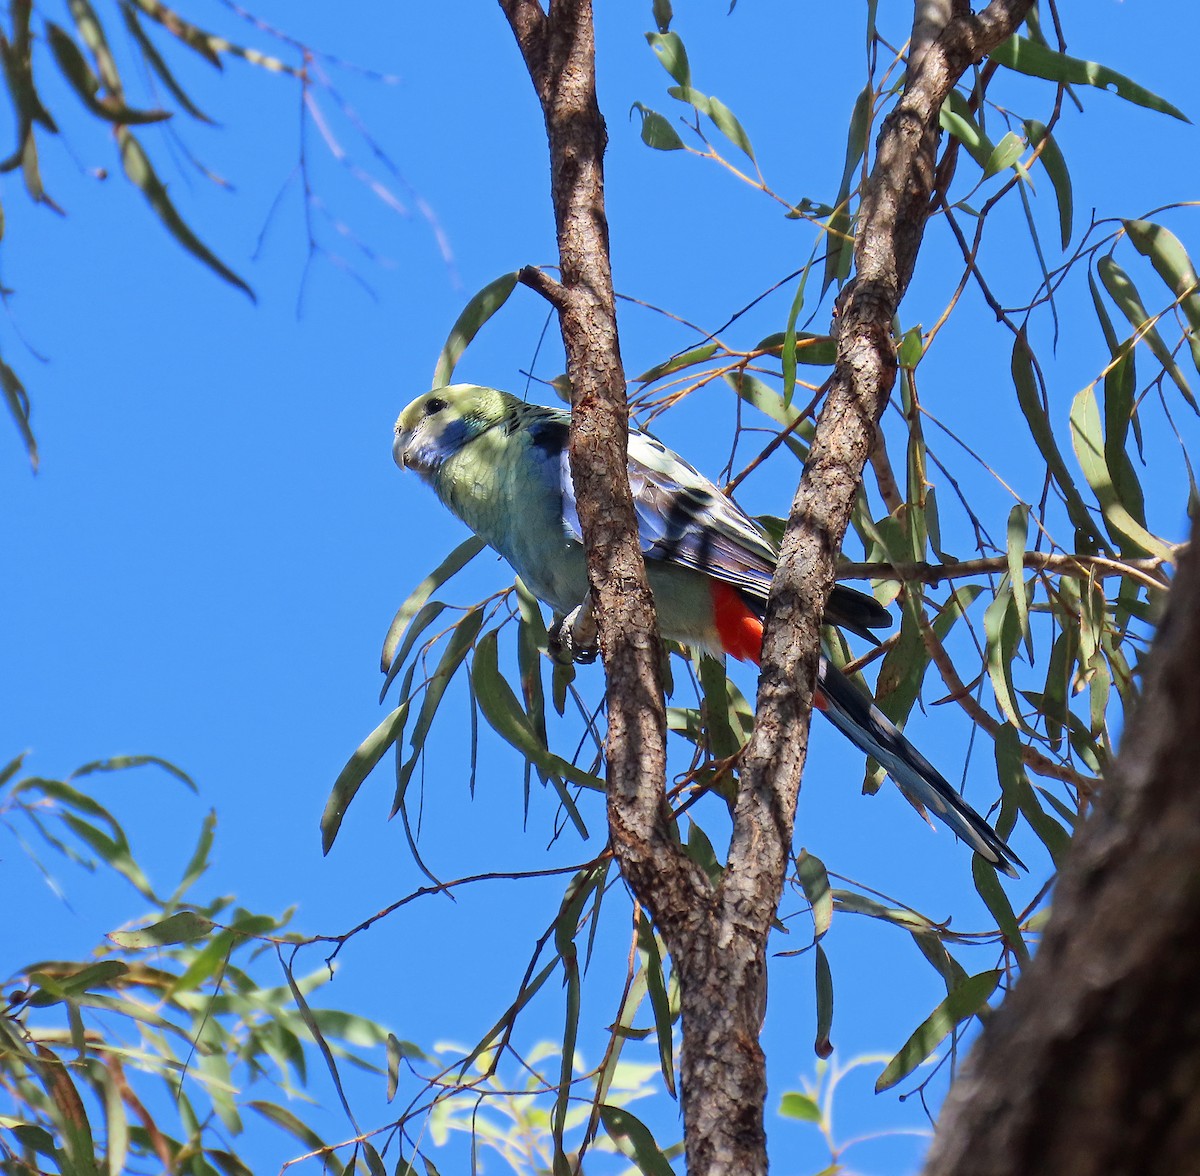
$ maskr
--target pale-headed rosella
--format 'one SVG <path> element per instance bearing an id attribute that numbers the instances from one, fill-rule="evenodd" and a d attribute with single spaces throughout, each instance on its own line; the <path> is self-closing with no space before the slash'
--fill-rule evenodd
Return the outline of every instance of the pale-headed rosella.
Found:
<path id="1" fill-rule="evenodd" d="M 554 633 L 577 657 L 586 658 L 594 642 L 585 559 L 567 453 L 570 413 L 527 403 L 493 388 L 459 383 L 425 392 L 404 409 L 395 426 L 394 456 L 399 466 L 415 470 L 452 512 L 511 564 L 529 589 L 553 610 L 558 626 Z M 629 432 L 628 468 L 642 549 L 662 635 L 681 644 L 758 663 L 763 615 L 778 554 L 764 531 L 710 481 L 659 441 L 639 431 Z M 1021 860 L 867 696 L 822 655 L 814 706 L 887 771 L 918 810 L 928 809 L 996 868 L 1014 877 Z M 890 624 L 890 614 L 871 597 L 838 585 L 831 595 L 824 620 L 860 632 Z"/>

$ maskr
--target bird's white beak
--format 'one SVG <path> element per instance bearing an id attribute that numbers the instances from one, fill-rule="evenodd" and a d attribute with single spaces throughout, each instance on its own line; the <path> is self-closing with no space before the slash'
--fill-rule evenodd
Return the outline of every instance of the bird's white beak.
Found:
<path id="1" fill-rule="evenodd" d="M 393 454 L 394 460 L 398 466 L 402 470 L 406 468 L 406 453 L 410 435 L 408 431 L 397 428 L 393 445 Z"/>

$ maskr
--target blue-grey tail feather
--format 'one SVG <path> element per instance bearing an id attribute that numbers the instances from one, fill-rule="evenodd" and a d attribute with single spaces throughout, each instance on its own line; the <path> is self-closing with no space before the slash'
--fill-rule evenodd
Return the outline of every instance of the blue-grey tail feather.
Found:
<path id="1" fill-rule="evenodd" d="M 820 671 L 820 684 L 826 703 L 824 713 L 855 745 L 878 761 L 908 796 L 926 808 L 957 835 L 998 869 L 1017 878 L 1017 867 L 1025 870 L 1024 864 L 992 827 L 965 801 L 942 775 L 851 681 L 822 657 Z"/>

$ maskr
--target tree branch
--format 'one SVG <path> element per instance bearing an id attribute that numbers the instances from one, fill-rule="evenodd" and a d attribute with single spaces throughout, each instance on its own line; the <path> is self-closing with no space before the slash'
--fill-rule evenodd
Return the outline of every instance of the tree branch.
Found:
<path id="1" fill-rule="evenodd" d="M 911 75 L 918 72 L 927 49 L 946 27 L 953 16 L 953 0 L 914 0 L 914 17 L 910 39 L 908 57 L 908 70 Z"/>
<path id="2" fill-rule="evenodd" d="M 1163 575 L 1164 560 L 1157 557 L 1134 557 L 1122 559 L 1064 553 L 1060 554 L 1026 551 L 1021 558 L 1023 567 L 1030 570 L 1049 571 L 1062 575 L 1101 578 L 1117 576 L 1134 578 L 1149 588 L 1165 592 L 1171 582 Z M 836 568 L 836 579 L 895 579 L 921 582 L 935 587 L 944 581 L 1008 572 L 1009 564 L 1006 555 L 945 563 L 839 562 Z M 1183 550 L 1182 544 L 1176 551 L 1176 559 Z"/>
<path id="3" fill-rule="evenodd" d="M 738 1107 L 753 1103 L 755 1112 L 728 1116 L 728 1103 L 708 1098 L 700 1111 L 685 1109 L 689 1172 L 696 1176 L 716 1172 L 765 1173 L 766 1167 L 762 1112 L 766 1089 L 757 1032 L 765 1006 L 765 944 L 784 880 L 807 741 L 823 610 L 834 580 L 836 555 L 847 527 L 864 466 L 875 443 L 877 426 L 893 386 L 896 366 L 890 325 L 913 271 L 933 192 L 940 108 L 959 78 L 1019 26 L 1033 0 L 995 0 L 977 17 L 956 0 L 952 17 L 909 72 L 905 92 L 882 126 L 875 163 L 863 195 L 855 247 L 855 276 L 840 299 L 837 363 L 785 533 L 768 608 L 755 729 L 744 755 L 728 864 L 720 889 L 720 959 L 701 961 L 714 969 L 712 981 L 693 999 L 734 1003 L 742 1014 L 731 1050 L 729 1029 L 718 1024 L 705 1038 L 685 1043 L 684 1084 L 687 1089 L 689 1059 L 701 1055 L 700 1071 L 691 1080 L 725 1095 L 737 1083 Z M 686 1017 L 690 989 L 682 988 Z"/>
<path id="4" fill-rule="evenodd" d="M 677 962 L 689 953 L 688 936 L 712 893 L 705 873 L 683 853 L 675 839 L 665 792 L 665 711 L 657 623 L 643 563 L 627 470 L 628 408 L 618 339 L 604 198 L 603 161 L 606 133 L 595 92 L 594 41 L 590 0 L 552 0 L 548 17 L 533 0 L 501 0 L 542 106 L 550 152 L 552 196 L 560 257 L 560 282 L 527 267 L 521 280 L 545 295 L 558 309 L 572 387 L 570 462 L 607 682 L 607 800 L 610 841 L 624 876 L 640 903 L 650 912 Z"/>

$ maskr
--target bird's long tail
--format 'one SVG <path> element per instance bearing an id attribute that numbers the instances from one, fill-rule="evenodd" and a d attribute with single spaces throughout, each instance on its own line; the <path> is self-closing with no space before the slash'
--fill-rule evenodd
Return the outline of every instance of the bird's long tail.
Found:
<path id="1" fill-rule="evenodd" d="M 865 694 L 822 655 L 814 704 L 853 744 L 880 763 L 914 805 L 930 811 L 966 843 L 998 869 L 1013 877 L 1025 866 L 1005 842 Z M 736 589 L 720 581 L 711 582 L 716 626 L 724 650 L 730 656 L 760 664 L 762 633 L 762 622 Z"/>

